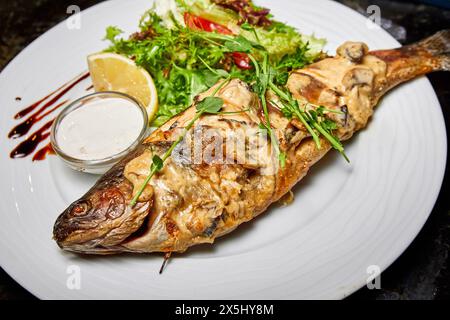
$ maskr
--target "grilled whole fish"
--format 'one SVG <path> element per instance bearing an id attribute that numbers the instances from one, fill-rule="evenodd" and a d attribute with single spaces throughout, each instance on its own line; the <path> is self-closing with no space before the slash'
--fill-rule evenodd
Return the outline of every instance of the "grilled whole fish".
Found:
<path id="1" fill-rule="evenodd" d="M 145 188 L 134 207 L 129 206 L 131 201 L 149 173 L 153 155 L 161 155 L 170 147 L 196 112 L 195 104 L 210 94 L 214 88 L 196 98 L 193 106 L 155 131 L 136 149 L 108 172 L 80 199 L 71 204 L 57 219 L 53 229 L 54 238 L 60 247 L 70 251 L 92 254 L 108 254 L 124 252 L 182 252 L 192 245 L 212 242 L 265 211 L 269 205 L 277 201 L 308 173 L 309 168 L 326 154 L 332 148 L 327 140 L 322 137 L 320 150 L 300 121 L 284 117 L 275 103 L 270 105 L 270 120 L 281 149 L 287 154 L 285 167 L 279 167 L 277 159 L 267 137 L 257 144 L 260 135 L 248 132 L 262 132 L 257 128 L 263 117 L 259 101 L 246 84 L 238 80 L 232 80 L 216 92 L 224 101 L 223 110 L 229 113 L 203 115 L 195 124 L 182 143 L 166 161 L 162 170 L 156 174 Z M 334 134 L 342 140 L 348 139 L 357 131 L 365 127 L 378 101 L 388 90 L 401 83 L 433 71 L 450 69 L 450 29 L 415 44 L 392 50 L 370 51 L 364 43 L 348 42 L 337 48 L 337 56 L 325 58 L 303 69 L 292 72 L 287 84 L 294 98 L 315 106 L 319 105 L 343 112 L 326 114 L 339 125 Z M 211 128 L 216 134 L 215 139 L 202 137 L 199 149 L 203 151 L 213 146 L 212 157 L 196 159 L 184 150 L 195 145 L 195 135 Z M 214 157 L 216 151 L 223 151 L 228 161 Z M 227 146 L 233 138 L 236 146 L 246 146 L 240 150 Z"/>

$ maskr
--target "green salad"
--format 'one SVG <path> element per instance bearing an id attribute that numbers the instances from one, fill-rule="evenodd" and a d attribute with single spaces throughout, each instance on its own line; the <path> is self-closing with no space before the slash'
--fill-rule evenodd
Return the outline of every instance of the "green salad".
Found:
<path id="1" fill-rule="evenodd" d="M 194 97 L 214 85 L 220 79 L 228 76 L 241 79 L 250 84 L 254 85 L 258 83 L 257 64 L 263 63 L 266 55 L 270 69 L 272 82 L 281 88 L 286 82 L 290 71 L 304 66 L 315 61 L 321 53 L 325 40 L 303 35 L 294 28 L 272 19 L 268 9 L 256 7 L 250 0 L 160 0 L 155 3 L 154 7 L 144 14 L 139 24 L 139 31 L 126 38 L 122 38 L 122 31 L 113 25 L 107 28 L 106 37 L 111 43 L 108 51 L 128 56 L 152 75 L 158 93 L 159 108 L 152 125 L 159 126 L 191 105 Z M 237 50 L 227 43 L 232 37 L 250 43 L 251 50 Z"/>
<path id="2" fill-rule="evenodd" d="M 131 202 L 132 206 L 136 204 L 139 197 L 152 177 L 163 168 L 164 163 L 199 118 L 206 114 L 221 114 L 224 101 L 220 98 L 215 96 L 219 89 L 235 77 L 248 83 L 259 98 L 263 116 L 259 124 L 260 130 L 266 132 L 281 168 L 285 168 L 286 154 L 281 148 L 272 126 L 269 114 L 269 105 L 277 107 L 287 119 L 296 118 L 302 123 L 320 150 L 322 137 L 348 161 L 343 145 L 333 132 L 337 129 L 337 124 L 326 115 L 331 112 L 340 112 L 296 100 L 286 87 L 289 74 L 292 70 L 301 68 L 320 58 L 325 41 L 300 34 L 296 29 L 281 22 L 273 20 L 268 9 L 256 7 L 250 0 L 160 0 L 140 20 L 140 30 L 126 39 L 120 37 L 122 31 L 115 27 L 108 27 L 106 37 L 112 44 L 109 51 L 128 56 L 152 75 L 159 96 L 159 108 L 152 126 L 159 126 L 191 105 L 197 95 L 216 84 L 220 83 L 211 96 L 202 99 L 195 104 L 196 114 L 185 127 L 183 132 L 162 156 L 154 154 L 149 175 Z"/>

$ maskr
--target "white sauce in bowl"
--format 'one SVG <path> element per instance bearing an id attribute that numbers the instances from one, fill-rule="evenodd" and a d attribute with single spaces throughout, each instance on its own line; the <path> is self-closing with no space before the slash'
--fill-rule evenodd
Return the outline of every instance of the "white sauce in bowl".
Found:
<path id="1" fill-rule="evenodd" d="M 142 113 L 134 103 L 125 99 L 111 97 L 99 100 L 90 101 L 69 113 L 61 120 L 56 133 L 56 138 L 59 148 L 70 157 L 76 158 L 82 160 L 98 160 L 107 158 L 115 155 L 125 150 L 133 144 L 139 136 L 143 127 L 144 121 Z"/>

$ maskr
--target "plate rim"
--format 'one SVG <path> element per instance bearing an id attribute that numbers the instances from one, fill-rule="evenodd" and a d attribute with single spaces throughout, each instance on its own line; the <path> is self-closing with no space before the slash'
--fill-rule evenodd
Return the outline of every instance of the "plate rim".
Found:
<path id="1" fill-rule="evenodd" d="M 430 203 L 432 203 L 431 208 L 428 209 L 428 213 L 423 215 L 423 218 L 420 224 L 416 222 L 417 230 L 413 236 L 403 240 L 406 244 L 402 249 L 398 249 L 396 253 L 390 255 L 391 259 L 387 259 L 386 266 L 381 266 L 381 272 L 383 272 L 387 269 L 409 248 L 411 244 L 423 228 L 433 210 L 434 206 L 442 188 L 442 184 L 445 176 L 445 170 L 448 158 L 448 147 L 447 134 L 445 128 L 445 123 L 441 106 L 436 93 L 428 78 L 422 77 L 423 81 L 432 90 L 430 91 L 438 106 L 440 106 L 439 112 L 444 125 L 444 132 L 445 136 L 443 140 L 444 144 L 443 167 L 439 168 L 439 190 L 435 195 Z M 40 35 L 32 41 L 8 62 L 2 69 L 0 73 L 0 77 L 4 77 L 5 71 L 9 70 L 16 59 L 17 59 L 31 46 L 38 42 L 49 33 L 58 28 L 67 21 L 68 17 L 55 25 Z M 2 259 L 0 263 L 1 266 L 9 276 L 21 286 L 38 298 L 41 299 L 41 294 L 30 285 L 21 281 L 16 277 L 12 268 Z M 360 283 L 351 286 L 351 288 L 345 293 L 335 296 L 336 299 L 345 298 L 361 288 L 365 285 L 365 281 L 362 279 Z M 357 13 L 360 17 L 367 18 L 359 12 L 348 7 L 340 3 L 329 0 L 320 0 L 321 2 L 330 4 L 331 3 L 340 7 L 353 15 Z M 110 0 L 95 4 L 83 10 L 82 13 L 85 13 L 109 2 L 115 2 L 118 0 Z M 385 30 L 381 29 L 383 32 L 391 38 L 399 45 L 401 44 Z"/>

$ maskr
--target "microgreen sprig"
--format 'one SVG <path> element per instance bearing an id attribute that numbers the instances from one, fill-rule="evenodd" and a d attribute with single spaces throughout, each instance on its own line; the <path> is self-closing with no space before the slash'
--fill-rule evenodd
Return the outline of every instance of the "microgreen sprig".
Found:
<path id="1" fill-rule="evenodd" d="M 315 130 L 316 130 L 328 140 L 333 148 L 340 152 L 346 161 L 350 163 L 349 159 L 345 153 L 343 145 L 337 138 L 333 136 L 330 129 L 336 129 L 336 124 L 330 120 L 327 122 L 318 120 L 317 113 L 322 117 L 325 110 L 329 110 L 319 106 L 319 110 L 314 113 L 303 110 L 299 107 L 298 101 L 293 98 L 290 94 L 286 93 L 279 88 L 272 82 L 270 82 L 269 87 L 283 100 L 282 104 L 284 108 L 282 111 L 286 114 L 296 116 L 303 124 L 311 135 L 319 150 L 321 147 L 319 136 Z M 337 113 L 342 113 L 339 111 L 330 110 L 330 111 Z M 330 124 L 333 123 L 333 126 Z"/>
<path id="2" fill-rule="evenodd" d="M 271 76 L 269 70 L 268 60 L 268 56 L 267 52 L 263 52 L 263 62 L 261 67 L 255 58 L 251 53 L 249 56 L 255 68 L 256 76 L 256 82 L 254 85 L 255 92 L 258 94 L 261 104 L 263 110 L 265 123 L 260 123 L 260 128 L 267 131 L 270 137 L 271 143 L 280 162 L 282 168 L 285 168 L 285 163 L 286 157 L 285 153 L 281 152 L 279 145 L 278 140 L 271 126 L 269 112 L 268 112 L 266 95 Z"/>
<path id="3" fill-rule="evenodd" d="M 282 89 L 275 84 L 273 80 L 276 73 L 276 68 L 271 68 L 268 55 L 264 47 L 257 43 L 252 42 L 241 35 L 235 37 L 213 33 L 209 33 L 205 35 L 206 38 L 224 41 L 222 46 L 233 52 L 243 52 L 247 53 L 255 68 L 255 81 L 254 88 L 260 99 L 264 114 L 265 123 L 259 126 L 268 131 L 272 143 L 279 157 L 281 163 L 283 168 L 286 156 L 280 151 L 278 141 L 270 124 L 270 119 L 267 107 L 266 94 L 269 87 L 281 100 L 283 112 L 292 115 L 299 119 L 307 129 L 319 149 L 321 148 L 321 143 L 319 135 L 321 135 L 330 142 L 333 148 L 342 154 L 345 160 L 349 162 L 348 158 L 344 152 L 344 148 L 341 142 L 332 133 L 330 129 L 331 119 L 326 122 L 320 121 L 309 112 L 301 109 L 297 100 L 284 88 Z M 259 64 L 253 53 L 257 49 L 263 58 L 262 65 Z"/>

